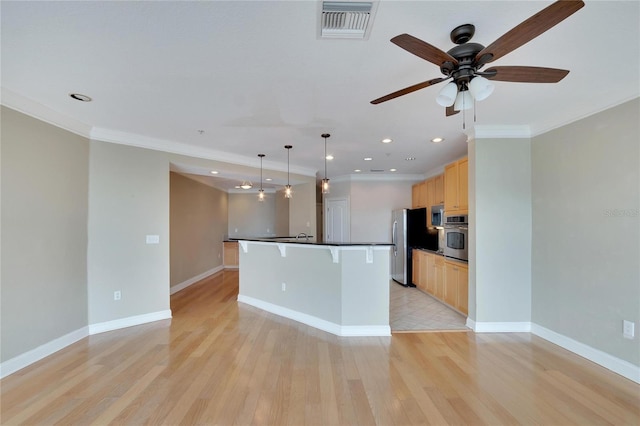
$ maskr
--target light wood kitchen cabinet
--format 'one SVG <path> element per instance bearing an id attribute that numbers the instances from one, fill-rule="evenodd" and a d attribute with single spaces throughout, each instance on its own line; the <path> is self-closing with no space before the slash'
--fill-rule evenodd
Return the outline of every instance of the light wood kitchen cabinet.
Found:
<path id="1" fill-rule="evenodd" d="M 427 266 L 427 253 L 421 250 L 414 249 L 412 255 L 412 263 L 413 267 L 412 276 L 412 283 L 418 288 L 426 292 L 427 278 L 428 273 Z"/>
<path id="2" fill-rule="evenodd" d="M 432 205 L 444 205 L 444 175 L 439 175 L 433 178 L 434 182 L 434 195 L 432 199 L 433 201 Z"/>
<path id="3" fill-rule="evenodd" d="M 435 265 L 435 261 L 437 256 L 432 254 L 427 254 L 425 257 L 426 282 L 426 292 L 435 296 L 436 290 Z"/>
<path id="4" fill-rule="evenodd" d="M 414 184 L 412 187 L 412 208 L 420 208 L 427 207 L 428 199 L 426 181 L 425 181 Z"/>
<path id="5" fill-rule="evenodd" d="M 414 250 L 413 257 L 413 281 L 417 288 L 430 294 L 455 309 L 464 314 L 468 314 L 468 266 L 466 263 L 445 259 L 443 256 L 420 250 Z"/>
<path id="6" fill-rule="evenodd" d="M 223 244 L 223 263 L 225 267 L 239 267 L 239 260 L 238 243 L 232 241 L 230 242 L 226 240 Z"/>
<path id="7" fill-rule="evenodd" d="M 418 201 L 419 195 L 419 184 L 415 184 L 413 185 L 412 186 L 412 209 L 413 209 L 417 208 L 419 200 Z"/>
<path id="8" fill-rule="evenodd" d="M 444 258 L 441 256 L 435 255 L 434 267 L 434 271 L 435 291 L 434 296 L 441 300 L 444 300 Z"/>
<path id="9" fill-rule="evenodd" d="M 411 282 L 419 288 L 419 283 L 421 264 L 421 251 L 413 248 L 412 253 L 412 277 Z"/>
<path id="10" fill-rule="evenodd" d="M 468 265 L 458 262 L 446 260 L 444 262 L 444 301 L 448 304 L 464 314 L 468 314 Z"/>
<path id="11" fill-rule="evenodd" d="M 468 214 L 468 161 L 467 157 L 445 166 L 444 181 L 444 200 L 445 210 L 447 214 Z"/>

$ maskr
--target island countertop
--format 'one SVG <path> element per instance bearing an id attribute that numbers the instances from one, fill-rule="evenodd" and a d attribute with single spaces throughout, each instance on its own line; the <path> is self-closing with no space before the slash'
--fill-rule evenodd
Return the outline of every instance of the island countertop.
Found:
<path id="1" fill-rule="evenodd" d="M 288 244 L 298 244 L 322 246 L 346 247 L 351 246 L 393 246 L 393 243 L 383 242 L 318 242 L 306 240 L 304 236 L 297 239 L 294 235 L 293 237 L 278 237 L 234 238 L 230 238 L 223 240 L 226 242 L 248 241 L 255 242 L 285 243 Z"/>

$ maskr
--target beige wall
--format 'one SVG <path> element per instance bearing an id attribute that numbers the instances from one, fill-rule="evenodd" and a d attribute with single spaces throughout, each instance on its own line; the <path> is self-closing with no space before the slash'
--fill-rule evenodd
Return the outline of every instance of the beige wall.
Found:
<path id="1" fill-rule="evenodd" d="M 257 193 L 253 192 L 249 193 L 232 193 L 228 195 L 229 201 L 228 218 L 228 235 L 233 238 L 244 237 L 258 237 L 275 236 L 276 193 L 266 193 L 264 201 L 259 202 Z"/>
<path id="2" fill-rule="evenodd" d="M 289 200 L 285 198 L 284 194 L 284 190 L 276 191 L 275 198 L 275 232 L 277 236 L 286 236 L 290 235 L 289 228 Z"/>
<path id="3" fill-rule="evenodd" d="M 471 142 L 469 152 L 471 186 L 474 191 L 469 208 L 469 226 L 473 231 L 469 241 L 473 247 L 470 258 L 469 292 L 473 296 L 470 300 L 469 318 L 480 323 L 529 323 L 531 318 L 531 143 L 529 138 L 517 139 L 479 139 Z"/>
<path id="4" fill-rule="evenodd" d="M 5 361 L 88 325 L 87 300 L 87 274 L 86 251 L 87 241 L 89 140 L 2 106 L 1 115 L 1 192 L 2 196 L 1 219 L 1 248 L 2 258 L 1 281 L 1 344 L 0 361 Z"/>
<path id="5" fill-rule="evenodd" d="M 532 148 L 533 191 L 532 320 L 537 324 L 636 365 L 640 366 L 639 326 L 640 322 L 640 99 L 634 100 L 534 138 Z M 632 340 L 622 338 L 622 323 L 625 319 L 636 323 L 636 337 Z"/>
<path id="6" fill-rule="evenodd" d="M 176 173 L 170 173 L 170 284 L 174 286 L 222 265 L 222 241 L 227 231 L 227 217 L 228 197 L 226 193 L 217 189 Z"/>
<path id="7" fill-rule="evenodd" d="M 289 202 L 289 231 L 291 235 L 296 235 L 300 233 L 305 233 L 309 235 L 313 235 L 316 228 L 316 192 L 315 179 L 311 179 L 310 182 L 293 186 L 293 195 Z"/>
<path id="8" fill-rule="evenodd" d="M 351 210 L 350 233 L 352 242 L 391 242 L 391 220 L 393 210 L 411 207 L 412 181 L 356 181 L 351 181 L 350 206 Z"/>
<path id="9" fill-rule="evenodd" d="M 103 142 L 91 141 L 90 158 L 89 203 L 88 288 L 89 319 L 90 325 L 135 316 L 169 311 L 169 166 L 168 155 L 162 152 Z M 146 244 L 146 235 L 159 235 L 159 244 Z M 122 298 L 118 301 L 113 300 L 114 291 L 121 291 Z"/>

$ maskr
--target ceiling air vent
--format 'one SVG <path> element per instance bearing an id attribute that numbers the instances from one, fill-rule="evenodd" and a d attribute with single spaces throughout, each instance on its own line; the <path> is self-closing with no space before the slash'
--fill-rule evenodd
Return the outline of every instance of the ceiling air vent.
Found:
<path id="1" fill-rule="evenodd" d="M 357 2 L 323 1 L 322 4 L 320 28 L 320 38 L 362 39 L 368 38 L 375 11 L 376 2 Z"/>

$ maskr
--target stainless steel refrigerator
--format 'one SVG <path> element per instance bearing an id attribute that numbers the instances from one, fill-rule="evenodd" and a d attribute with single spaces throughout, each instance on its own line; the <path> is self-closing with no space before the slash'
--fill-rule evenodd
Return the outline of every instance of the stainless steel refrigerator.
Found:
<path id="1" fill-rule="evenodd" d="M 416 287 L 412 282 L 412 248 L 429 248 L 426 225 L 426 208 L 419 209 L 404 209 L 392 211 L 392 245 L 393 243 L 392 256 L 391 274 L 393 280 L 405 286 Z"/>

